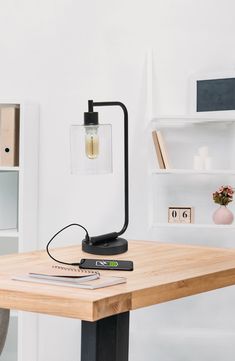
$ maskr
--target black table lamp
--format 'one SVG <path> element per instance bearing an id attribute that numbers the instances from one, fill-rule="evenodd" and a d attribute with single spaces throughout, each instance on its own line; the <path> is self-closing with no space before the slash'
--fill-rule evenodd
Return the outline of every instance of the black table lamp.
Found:
<path id="1" fill-rule="evenodd" d="M 92 100 L 88 100 L 88 112 L 84 112 L 84 125 L 73 125 L 71 128 L 71 144 L 72 166 L 72 173 L 94 174 L 101 173 L 108 173 L 112 171 L 112 152 L 111 129 L 111 125 L 103 124 L 99 124 L 98 116 L 98 112 L 94 112 L 94 107 L 118 106 L 122 108 L 124 116 L 124 205 L 125 214 L 124 219 L 124 224 L 121 230 L 119 231 L 96 236 L 88 237 L 82 241 L 82 248 L 84 252 L 99 255 L 112 255 L 124 253 L 128 250 L 128 243 L 126 239 L 120 237 L 127 229 L 129 218 L 129 209 L 128 176 L 128 112 L 126 107 L 123 103 L 114 101 L 110 102 L 95 102 Z"/>

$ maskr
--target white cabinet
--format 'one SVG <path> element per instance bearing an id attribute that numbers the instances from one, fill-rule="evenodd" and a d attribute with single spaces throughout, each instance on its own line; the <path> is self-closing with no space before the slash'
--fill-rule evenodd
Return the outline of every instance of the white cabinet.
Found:
<path id="1" fill-rule="evenodd" d="M 153 145 L 151 149 L 151 189 L 150 193 L 151 205 L 151 213 L 150 226 L 153 235 L 159 235 L 158 239 L 165 240 L 169 239 L 184 243 L 189 235 L 189 243 L 206 244 L 213 238 L 212 246 L 217 245 L 223 241 L 224 246 L 233 246 L 235 223 L 231 225 L 215 225 L 212 220 L 212 214 L 218 206 L 213 202 L 212 194 L 219 186 L 229 184 L 235 187 L 235 160 L 234 156 L 235 144 L 235 119 L 230 116 L 208 118 L 199 114 L 194 116 L 158 117 L 152 120 L 152 130 L 160 130 L 162 135 L 171 165 L 171 169 L 159 169 L 155 152 Z M 168 224 L 168 207 L 194 207 L 195 215 L 195 220 L 193 224 Z M 210 159 L 210 167 L 206 169 L 194 169 L 194 159 L 200 147 L 207 147 Z M 235 200 L 228 206 L 235 214 Z"/>
<path id="2" fill-rule="evenodd" d="M 11 167 L 0 167 L 0 255 L 11 253 L 31 251 L 37 249 L 38 199 L 38 154 L 39 132 L 39 109 L 37 105 L 24 103 L 16 101 L 1 101 L 0 106 L 18 107 L 20 114 L 19 145 L 19 165 Z M 19 312 L 12 310 L 11 313 L 9 331 L 5 347 L 1 357 L 1 361 L 35 361 L 37 357 L 36 353 L 37 349 L 36 345 L 37 341 L 37 316 L 29 313 Z"/>

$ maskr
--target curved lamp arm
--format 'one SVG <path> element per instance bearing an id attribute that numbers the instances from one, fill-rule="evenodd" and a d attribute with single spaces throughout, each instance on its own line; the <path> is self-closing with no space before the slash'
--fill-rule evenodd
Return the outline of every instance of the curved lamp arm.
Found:
<path id="1" fill-rule="evenodd" d="M 128 226 L 129 220 L 129 183 L 128 160 L 128 112 L 126 106 L 122 103 L 117 101 L 103 102 L 93 102 L 93 100 L 88 100 L 88 108 L 89 112 L 93 112 L 93 107 L 102 106 L 118 106 L 122 108 L 124 115 L 124 209 L 125 213 L 124 220 L 124 224 L 122 228 L 119 232 L 114 232 L 101 235 L 92 237 L 90 237 L 89 242 L 91 244 L 97 244 L 106 241 L 112 240 L 123 234 L 126 230 Z"/>

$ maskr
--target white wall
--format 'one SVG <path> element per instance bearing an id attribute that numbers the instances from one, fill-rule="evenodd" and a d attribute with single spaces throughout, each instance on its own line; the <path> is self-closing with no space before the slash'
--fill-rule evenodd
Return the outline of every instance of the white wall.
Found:
<path id="1" fill-rule="evenodd" d="M 114 174 L 107 177 L 101 176 L 94 178 L 71 176 L 69 168 L 69 124 L 82 122 L 82 115 L 87 105 L 87 99 L 101 100 L 119 100 L 125 102 L 130 112 L 130 226 L 127 234 L 128 238 L 145 239 L 155 236 L 148 233 L 147 153 L 146 114 L 146 54 L 149 49 L 154 49 L 154 108 L 159 113 L 186 113 L 188 105 L 188 79 L 192 73 L 203 70 L 230 70 L 234 68 L 235 60 L 234 35 L 235 27 L 234 18 L 235 4 L 233 0 L 95 0 L 91 1 L 71 0 L 0 0 L 0 98 L 22 98 L 40 103 L 41 111 L 40 174 L 40 247 L 43 248 L 51 235 L 69 222 L 77 221 L 87 226 L 94 233 L 118 229 L 122 223 L 122 145 L 118 111 L 111 112 L 103 111 L 104 121 L 111 122 L 114 128 Z M 234 303 L 234 292 L 230 289 L 138 311 L 132 314 L 131 335 L 131 361 L 155 361 L 232 360 L 234 320 L 230 319 L 228 310 Z M 41 316 L 39 324 L 39 360 L 61 361 L 79 358 L 79 321 Z M 75 230 L 64 237 L 59 244 L 78 243 L 83 235 Z"/>

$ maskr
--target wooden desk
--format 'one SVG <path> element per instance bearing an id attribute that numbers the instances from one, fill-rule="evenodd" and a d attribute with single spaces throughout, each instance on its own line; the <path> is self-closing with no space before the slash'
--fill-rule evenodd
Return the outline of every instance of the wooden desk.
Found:
<path id="1" fill-rule="evenodd" d="M 11 280 L 12 276 L 29 272 L 36 265 L 51 264 L 51 260 L 43 250 L 30 253 L 12 255 L 0 257 L 0 307 L 82 319 L 82 361 L 128 361 L 129 321 L 129 311 L 183 297 L 235 284 L 235 250 L 218 249 L 181 245 L 164 244 L 144 241 L 130 241 L 128 253 L 108 258 L 113 259 L 129 259 L 134 261 L 134 272 L 102 271 L 106 274 L 118 275 L 127 277 L 127 283 L 96 290 L 88 290 L 32 283 L 27 283 Z M 56 257 L 68 262 L 76 262 L 83 258 L 91 258 L 91 255 L 84 254 L 79 245 L 55 250 Z"/>

